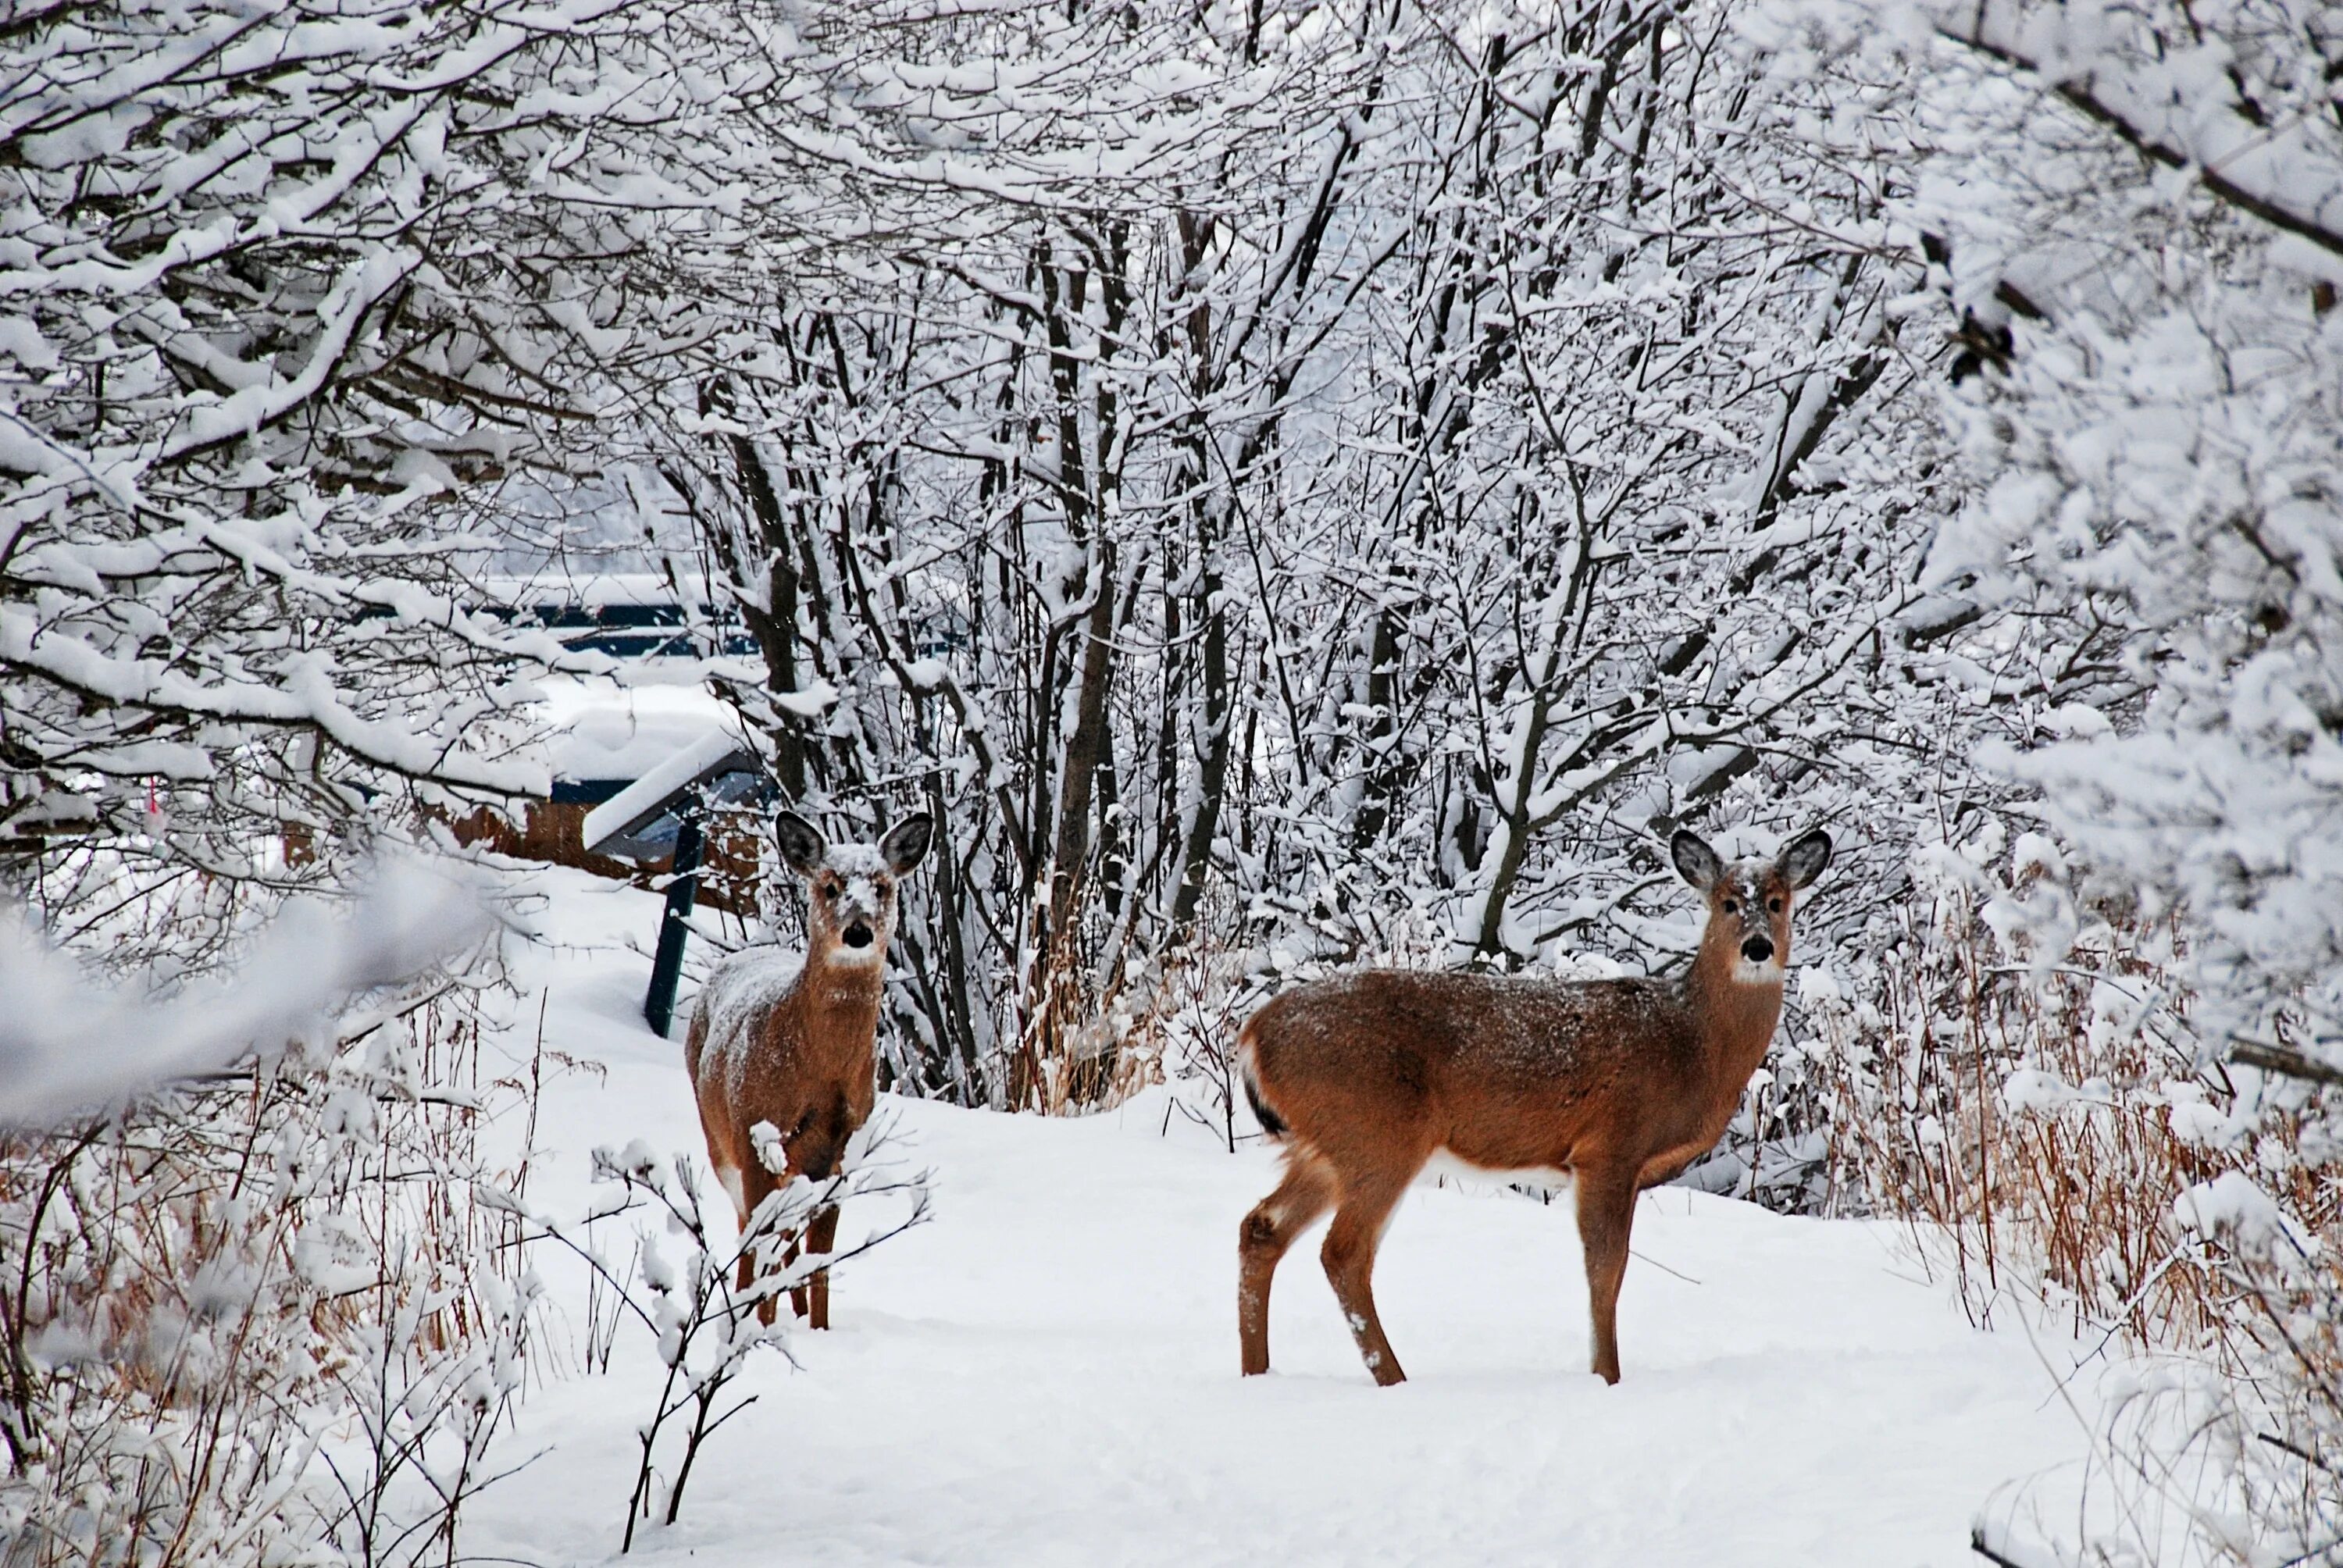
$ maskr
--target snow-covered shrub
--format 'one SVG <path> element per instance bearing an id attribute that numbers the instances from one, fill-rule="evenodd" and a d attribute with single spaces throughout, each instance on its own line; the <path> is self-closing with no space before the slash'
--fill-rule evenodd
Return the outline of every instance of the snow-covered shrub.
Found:
<path id="1" fill-rule="evenodd" d="M 759 1396 L 729 1392 L 753 1352 L 771 1347 L 786 1357 L 790 1313 L 772 1310 L 782 1294 L 799 1295 L 813 1274 L 854 1258 L 929 1218 L 928 1177 L 884 1155 L 893 1137 L 889 1124 L 876 1120 L 855 1131 L 836 1174 L 820 1182 L 801 1176 L 773 1191 L 729 1243 L 718 1240 L 727 1205 L 705 1203 L 692 1155 L 663 1159 L 639 1139 L 620 1150 L 596 1148 L 591 1158 L 598 1191 L 580 1223 L 539 1215 L 532 1224 L 532 1240 L 564 1247 L 583 1260 L 619 1324 L 630 1320 L 650 1335 L 664 1372 L 653 1408 L 638 1426 L 639 1461 L 626 1511 L 620 1553 L 630 1552 L 639 1523 L 654 1516 L 671 1526 L 679 1516 L 690 1473 L 706 1440 Z M 857 1241 L 823 1255 L 800 1251 L 798 1239 L 815 1214 L 847 1199 L 909 1198 L 909 1209 Z M 649 1221 L 632 1229 L 630 1261 L 619 1262 L 602 1243 L 601 1223 L 626 1214 Z M 779 1131 L 762 1121 L 751 1130 L 759 1157 L 778 1172 L 785 1166 Z"/>
<path id="2" fill-rule="evenodd" d="M 2028 331 L 2012 375 L 1969 409 L 1973 463 L 1996 476 L 1973 513 L 1940 542 L 1930 569 L 2033 608 L 2100 621 L 2104 656 L 2141 695 L 2136 709 L 2047 714 L 2032 745 L 2002 754 L 2000 766 L 2039 789 L 2054 823 L 2107 878 L 2121 877 L 2157 911 L 2179 908 L 2196 936 L 2187 960 L 2215 1048 L 2237 1037 L 2343 1042 L 2343 504 L 2336 462 L 2343 420 L 2343 317 L 2320 317 L 2283 248 L 2229 233 L 2203 245 L 2164 246 L 2159 288 L 2143 287 L 2124 310 L 2077 303 L 2063 331 Z"/>
<path id="3" fill-rule="evenodd" d="M 75 944 L 59 948 L 34 923 L 33 911 L 0 899 L 0 991 L 9 1001 L 0 1019 L 0 1127 L 45 1126 L 166 1084 L 257 1060 L 270 1065 L 287 1042 L 309 1038 L 358 997 L 413 984 L 480 942 L 492 926 L 482 888 L 437 863 L 394 862 L 375 867 L 357 896 L 347 900 L 306 897 L 287 901 L 267 926 L 250 930 L 226 970 L 205 963 L 208 924 L 188 937 L 167 920 L 173 900 L 136 900 L 112 918 L 80 923 Z M 119 985 L 95 970 L 102 957 L 132 975 Z"/>
<path id="4" fill-rule="evenodd" d="M 2176 1294 L 2197 1293 L 2207 1337 L 2181 1352 L 2138 1353 L 2097 1383 L 2104 1412 L 2096 1424 L 2079 1500 L 2073 1476 L 2056 1474 L 2013 1483 L 1978 1512 L 1972 1538 L 1988 1559 L 2026 1568 L 2097 1568 L 2103 1564 L 2155 1564 L 2168 1568 L 2262 1568 L 2274 1563 L 2330 1563 L 2343 1557 L 2343 1485 L 2333 1461 L 2343 1422 L 2343 1343 L 2337 1302 L 2343 1298 L 2343 1227 L 2331 1179 L 2305 1201 L 2306 1185 L 2263 1168 L 2248 1172 L 2235 1164 L 2187 1189 L 2167 1207 L 2158 1238 L 2170 1249 L 2164 1267 L 2193 1282 Z"/>
<path id="5" fill-rule="evenodd" d="M 2163 1561 L 2320 1561 L 2338 1553 L 2343 1494 L 2331 1463 L 2343 1436 L 2335 1333 L 2338 1188 L 2327 1168 L 2334 1112 L 2318 1087 L 2343 1055 L 2343 318 L 2333 308 L 2343 271 L 2343 136 L 2331 98 L 2343 35 L 2318 8 L 2245 0 L 2207 11 L 2174 3 L 2102 12 L 2065 5 L 1990 5 L 1953 27 L 2040 81 L 1989 82 L 1979 132 L 1922 187 L 1952 239 L 1956 289 L 2021 297 L 2006 375 L 1978 378 L 1956 410 L 1981 498 L 1937 544 L 1929 570 L 2044 628 L 2093 628 L 2090 658 L 2137 696 L 2093 712 L 2046 714 L 2042 730 L 1989 762 L 2039 790 L 2048 819 L 2096 873 L 2179 938 L 2165 965 L 2197 1028 L 2163 1063 L 2178 1093 L 2125 1082 L 2120 1059 L 2097 1064 L 2117 1105 L 2097 1117 L 2141 1119 L 2140 1145 L 2170 1159 L 2127 1201 L 2160 1215 L 2165 1272 L 2133 1282 L 2136 1294 L 2184 1298 L 2183 1342 L 2214 1356 L 2219 1381 L 2188 1377 L 2141 1404 L 2142 1420 L 2108 1447 L 2133 1469 L 2132 1486 L 2186 1511 L 2185 1545 L 2124 1543 Z"/>
<path id="6" fill-rule="evenodd" d="M 2187 937 L 2176 954 L 2209 1055 L 2237 1046 L 2316 1059 L 2343 1001 L 2343 824 L 2337 783 L 2343 744 L 2343 501 L 2334 479 L 2342 419 L 2343 130 L 2329 100 L 2343 42 L 2326 13 L 2283 0 L 2243 0 L 2208 9 L 2167 0 L 2116 9 L 2032 0 L 1888 7 L 1799 1 L 1763 9 L 1782 48 L 1801 62 L 1901 77 L 1908 186 L 1890 208 L 1928 257 L 1927 284 L 1899 304 L 1909 319 L 1936 318 L 1958 354 L 1939 404 L 1954 442 L 1945 470 L 1962 500 L 1927 549 L 1922 586 L 1971 609 L 1951 643 L 1961 685 L 1986 712 L 1966 726 L 1977 765 L 2005 790 L 2020 790 L 2104 885 L 2127 890 L 2145 921 L 2177 913 Z"/>
<path id="7" fill-rule="evenodd" d="M 2208 1060 L 2196 1029 L 2186 921 L 2109 894 L 2044 834 L 2008 834 L 1989 819 L 1959 843 L 1925 846 L 1914 855 L 1917 893 L 1872 992 L 1819 975 L 1802 976 L 1803 1009 L 1817 1037 L 1809 1055 L 1834 1095 L 1834 1179 L 1842 1204 L 1913 1221 L 1916 1255 L 1950 1274 L 1975 1320 L 2047 1302 L 2082 1339 L 2142 1357 L 2146 1371 L 2095 1438 L 2092 1483 L 2119 1504 L 2071 1516 L 2062 1533 L 2043 1522 L 2069 1505 L 2021 1489 L 1980 1515 L 1981 1543 L 2010 1563 L 2258 1563 L 2274 1543 L 2312 1561 L 2342 1545 L 2343 1493 L 2324 1459 L 2343 1427 L 2343 1352 L 2334 1303 L 2343 1299 L 2343 1185 L 2332 1173 L 2343 1118 L 2301 1081 Z M 2072 1516 L 2093 1522 L 2077 1541 Z"/>
<path id="8" fill-rule="evenodd" d="M 2046 1290 L 2080 1329 L 2121 1330 L 2139 1342 L 2201 1342 L 2214 1324 L 2203 1278 L 2174 1267 L 2179 1243 L 2167 1224 L 2174 1193 L 2224 1169 L 2223 1141 L 2207 1130 L 2230 1127 L 2239 1094 L 2234 1080 L 2197 1070 L 2170 922 L 2087 912 L 2071 888 L 2064 857 L 2038 833 L 2009 837 L 1991 819 L 1958 845 L 1927 845 L 1914 853 L 1917 894 L 1903 910 L 1900 940 L 1872 995 L 1803 984 L 1817 1060 L 1839 1102 L 1837 1151 L 1849 1198 L 1864 1207 L 1935 1227 L 1926 1250 L 1936 1261 L 1938 1239 L 1973 1316 L 1988 1319 L 2004 1290 Z"/>
<path id="9" fill-rule="evenodd" d="M 1944 1220 L 1981 1289 L 2014 1261 L 2087 1322 L 2213 1359 L 2177 1422 L 2135 1424 L 2121 1442 L 2180 1525 L 2027 1561 L 2150 1561 L 2186 1549 L 2213 1560 L 2295 1561 L 2332 1555 L 2335 1369 L 2316 1326 L 2335 1282 L 2307 1285 L 2210 1218 L 2284 1215 L 2254 1234 L 2316 1239 L 2312 1256 L 2331 1256 L 2336 1195 L 2323 1168 L 2343 1015 L 2343 511 L 2336 458 L 2343 445 L 2343 126 L 2333 99 L 2343 36 L 2329 8 L 2282 0 L 2097 5 L 2065 0 L 1953 0 L 1880 5 L 1800 0 L 1752 12 L 1787 65 L 1896 79 L 1911 135 L 1891 218 L 1923 245 L 1928 283 L 1900 305 L 1908 322 L 1936 321 L 1952 362 L 1941 409 L 1956 442 L 1944 477 L 1966 498 L 1931 545 L 1920 585 L 1971 611 L 1946 646 L 1981 719 L 1964 727 L 1990 790 L 1936 789 L 1947 839 L 2014 794 L 2062 846 L 2035 868 L 1956 853 L 1922 866 L 1923 879 L 1995 875 L 1932 915 L 1876 979 L 1855 975 L 1835 1027 L 1872 1053 L 1847 1066 L 1849 1148 L 1885 1128 L 1894 1147 L 1864 1149 L 1865 1188 L 1883 1202 Z M 2200 1506 L 2180 1477 L 2212 1476 Z"/>
<path id="10" fill-rule="evenodd" d="M 273 1563 L 295 1560 L 397 1565 L 447 1557 L 465 1502 L 493 1475 L 482 1461 L 519 1387 L 535 1300 L 511 1201 L 493 1192 L 511 1177 L 484 1165 L 481 1131 L 515 1097 L 481 1059 L 478 1025 L 460 992 L 424 993 L 277 1058 L 161 1091 L 75 1125 L 0 1135 L 0 1256 L 10 1261 L 0 1313 L 0 1554 L 13 1564 Z"/>

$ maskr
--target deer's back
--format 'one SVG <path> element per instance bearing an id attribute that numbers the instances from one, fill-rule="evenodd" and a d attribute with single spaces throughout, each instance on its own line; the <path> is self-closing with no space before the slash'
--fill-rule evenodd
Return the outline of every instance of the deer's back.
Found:
<path id="1" fill-rule="evenodd" d="M 1256 1013 L 1244 1030 L 1253 1072 L 1272 1107 L 1306 1143 L 1340 1163 L 1353 1145 L 1362 1156 L 1400 1145 L 1425 1153 L 1443 1148 L 1471 1163 L 1501 1169 L 1566 1164 L 1585 1141 L 1632 1122 L 1643 1136 L 1669 1136 L 1679 1106 L 1688 1110 L 1699 1068 L 1698 1030 L 1674 985 L 1647 979 L 1580 982 L 1436 971 L 1369 970 L 1318 980 L 1282 994 Z"/>

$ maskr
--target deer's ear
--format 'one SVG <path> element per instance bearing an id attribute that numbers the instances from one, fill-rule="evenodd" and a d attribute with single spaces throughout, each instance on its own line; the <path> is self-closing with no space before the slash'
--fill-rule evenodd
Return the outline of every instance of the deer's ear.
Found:
<path id="1" fill-rule="evenodd" d="M 933 820 L 923 811 L 904 819 L 883 837 L 879 847 L 882 856 L 892 871 L 899 876 L 910 870 L 929 851 L 933 839 Z"/>
<path id="2" fill-rule="evenodd" d="M 1832 852 L 1832 842 L 1825 832 L 1816 829 L 1796 839 L 1783 851 L 1778 863 L 1784 879 L 1793 890 L 1802 889 L 1814 882 L 1826 867 Z"/>
<path id="3" fill-rule="evenodd" d="M 800 876 L 810 877 L 820 869 L 827 854 L 827 843 L 822 834 L 803 819 L 792 811 L 783 810 L 777 814 L 774 823 L 776 844 L 783 861 Z"/>
<path id="4" fill-rule="evenodd" d="M 1677 870 L 1686 882 L 1697 890 L 1706 893 L 1725 873 L 1723 862 L 1711 847 L 1696 834 L 1686 829 L 1677 831 L 1670 840 L 1671 857 Z"/>

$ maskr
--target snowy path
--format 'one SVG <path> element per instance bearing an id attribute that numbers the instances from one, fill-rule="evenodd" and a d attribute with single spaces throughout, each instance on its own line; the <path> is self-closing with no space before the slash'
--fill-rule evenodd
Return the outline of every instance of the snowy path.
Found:
<path id="1" fill-rule="evenodd" d="M 1236 1222 L 1274 1179 L 1266 1151 L 1229 1154 L 1175 1116 L 1167 1138 L 1161 1090 L 1116 1114 L 1061 1122 L 892 1101 L 919 1161 L 937 1171 L 936 1220 L 857 1262 L 837 1281 L 835 1331 L 796 1339 L 800 1373 L 772 1359 L 751 1374 L 763 1397 L 702 1456 L 679 1526 L 637 1543 L 645 1563 L 1204 1563 L 1967 1564 L 1967 1521 L 1996 1484 L 2077 1455 L 2082 1438 L 2024 1337 L 1972 1332 L 1944 1289 L 1921 1283 L 1884 1226 L 1795 1221 L 1672 1188 L 1644 1197 L 1621 1312 L 1625 1381 L 1608 1389 L 1585 1372 L 1584 1292 L 1570 1210 L 1507 1194 L 1419 1188 L 1403 1209 L 1381 1256 L 1378 1300 L 1413 1382 L 1386 1392 L 1367 1381 L 1307 1241 L 1281 1271 L 1272 1327 L 1277 1376 L 1240 1381 L 1232 1306 Z M 553 985 L 547 1043 L 605 1064 L 608 1076 L 568 1075 L 548 1092 L 539 1141 L 554 1151 L 537 1201 L 574 1208 L 590 1145 L 638 1136 L 699 1156 L 699 1137 L 677 1052 L 634 1020 L 645 965 L 606 943 L 649 930 L 652 900 L 564 873 L 548 925 L 575 945 L 528 971 Z M 618 1372 L 555 1384 L 530 1401 L 520 1442 L 549 1451 L 482 1499 L 476 1550 L 557 1562 L 598 1561 L 616 1550 L 638 1416 L 650 1398 L 644 1347 L 624 1341 Z M 875 1222 L 849 1208 L 841 1241 Z"/>

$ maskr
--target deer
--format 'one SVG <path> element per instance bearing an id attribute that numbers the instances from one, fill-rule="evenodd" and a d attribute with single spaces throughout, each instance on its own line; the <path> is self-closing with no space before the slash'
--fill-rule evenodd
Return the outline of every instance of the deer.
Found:
<path id="1" fill-rule="evenodd" d="M 898 919 L 898 882 L 925 857 L 933 837 L 932 819 L 923 813 L 905 818 L 875 843 L 831 844 L 807 820 L 786 809 L 775 817 L 775 839 L 781 861 L 809 886 L 803 952 L 771 944 L 746 947 L 720 963 L 697 996 L 684 1052 L 713 1168 L 734 1208 L 743 1235 L 766 1196 L 799 1175 L 818 1182 L 836 1175 L 850 1141 L 875 1105 L 875 1043 L 885 957 Z M 829 1326 L 829 1280 L 826 1267 L 790 1292 L 793 1312 L 815 1330 Z M 831 1203 L 810 1216 L 804 1244 L 816 1256 L 827 1256 L 834 1243 L 839 1209 Z M 785 1169 L 769 1169 L 751 1130 L 766 1122 L 779 1133 Z M 753 1285 L 756 1259 L 749 1249 L 739 1261 L 739 1289 Z M 776 1302 L 769 1298 L 758 1305 L 761 1323 L 774 1322 Z M 797 1238 L 782 1237 L 785 1261 L 798 1256 Z"/>
<path id="2" fill-rule="evenodd" d="M 1551 977 L 1369 969 L 1319 980 L 1280 994 L 1250 1017 L 1238 1038 L 1243 1088 L 1265 1135 L 1283 1147 L 1283 1180 L 1240 1224 L 1238 1313 L 1243 1375 L 1269 1371 L 1268 1312 L 1273 1272 L 1294 1240 L 1332 1208 L 1321 1260 L 1371 1376 L 1383 1387 L 1405 1381 L 1378 1315 L 1370 1282 L 1377 1247 L 1401 1198 L 1436 1153 L 1484 1172 L 1566 1172 L 1573 1181 L 1589 1294 L 1593 1372 L 1613 1385 L 1621 1378 L 1615 1314 L 1638 1192 L 1677 1176 L 1721 1137 L 1778 1026 L 1795 900 L 1826 868 L 1832 841 L 1818 829 L 1793 840 L 1775 860 L 1727 863 L 1694 832 L 1677 831 L 1669 844 L 1674 868 L 1706 902 L 1706 923 L 1693 962 L 1682 976 L 1568 982 Z"/>

